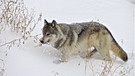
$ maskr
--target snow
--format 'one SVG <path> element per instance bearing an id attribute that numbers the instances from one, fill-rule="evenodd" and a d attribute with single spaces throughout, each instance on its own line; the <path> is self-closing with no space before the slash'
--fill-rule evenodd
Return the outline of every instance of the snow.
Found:
<path id="1" fill-rule="evenodd" d="M 42 18 L 42 22 L 38 24 L 38 26 L 32 34 L 35 35 L 33 34 L 41 33 L 41 30 L 43 26 L 43 20 L 44 18 L 48 20 L 48 21 L 52 21 L 54 18 L 59 24 L 59 22 L 66 23 L 85 22 L 94 20 L 103 24 L 111 31 L 113 35 L 116 40 L 124 50 L 128 53 L 129 59 L 127 62 L 123 62 L 118 58 L 114 59 L 114 63 L 105 62 L 102 58 L 98 53 L 88 60 L 82 58 L 78 56 L 72 56 L 69 60 L 68 62 L 57 64 L 53 62 L 57 59 L 57 54 L 59 54 L 57 50 L 48 45 L 37 46 L 40 44 L 38 41 L 34 42 L 34 38 L 30 38 L 23 44 L 18 47 L 17 45 L 12 46 L 10 49 L 6 46 L 4 46 L 0 47 L 0 76 L 104 76 L 104 67 L 107 66 L 106 70 L 109 70 L 109 66 L 111 68 L 110 72 L 106 75 L 111 76 L 133 76 L 135 75 L 134 70 L 135 72 L 134 63 L 135 54 L 134 49 L 135 51 L 134 44 L 135 43 L 134 36 L 134 29 L 135 21 L 134 23 L 135 13 L 135 5 L 131 3 L 126 0 L 43 0 L 39 1 L 35 0 L 24 0 L 25 3 L 28 8 L 33 8 L 37 14 L 42 13 L 43 17 Z M 0 34 L 0 45 L 3 43 L 8 42 L 15 39 L 20 38 L 20 35 L 11 31 L 7 29 L 8 30 L 6 30 Z"/>

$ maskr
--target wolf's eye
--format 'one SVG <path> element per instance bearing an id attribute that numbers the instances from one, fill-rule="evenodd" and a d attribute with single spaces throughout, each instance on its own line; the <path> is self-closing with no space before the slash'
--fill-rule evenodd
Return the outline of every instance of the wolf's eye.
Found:
<path id="1" fill-rule="evenodd" d="M 48 33 L 45 35 L 49 36 L 51 34 Z"/>

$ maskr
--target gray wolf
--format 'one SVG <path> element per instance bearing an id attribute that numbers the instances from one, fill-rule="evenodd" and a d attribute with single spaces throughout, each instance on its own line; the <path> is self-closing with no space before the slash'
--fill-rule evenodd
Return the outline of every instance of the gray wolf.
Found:
<path id="1" fill-rule="evenodd" d="M 78 23 L 68 24 L 62 23 L 58 23 L 54 20 L 51 22 L 47 22 L 47 20 L 44 20 L 44 26 L 42 31 L 43 35 L 43 36 L 40 40 L 41 43 L 43 44 L 47 44 L 47 43 L 51 45 L 62 53 L 61 54 L 59 61 L 62 62 L 66 62 L 70 56 L 72 54 L 76 53 L 81 56 L 83 54 L 84 57 L 88 58 L 94 54 L 94 53 L 99 52 L 104 59 L 108 61 L 111 61 L 110 55 L 110 51 L 113 51 L 113 53 L 124 61 L 127 61 L 128 59 L 128 57 L 126 53 L 119 45 L 114 38 L 109 30 L 103 25 L 97 22 L 92 22 L 94 21 L 88 22 Z M 90 48 L 94 47 L 93 48 L 93 49 Z"/>

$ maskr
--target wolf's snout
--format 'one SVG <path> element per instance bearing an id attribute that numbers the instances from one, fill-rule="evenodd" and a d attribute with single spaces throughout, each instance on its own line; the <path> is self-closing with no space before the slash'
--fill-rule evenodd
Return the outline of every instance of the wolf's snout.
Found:
<path id="1" fill-rule="evenodd" d="M 44 41 L 42 40 L 39 41 L 42 43 L 44 43 Z"/>

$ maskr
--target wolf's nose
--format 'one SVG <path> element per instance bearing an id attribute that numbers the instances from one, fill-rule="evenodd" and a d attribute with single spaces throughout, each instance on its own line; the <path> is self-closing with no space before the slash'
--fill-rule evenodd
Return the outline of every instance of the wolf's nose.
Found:
<path id="1" fill-rule="evenodd" d="M 40 42 L 43 43 L 45 42 L 41 40 Z"/>

